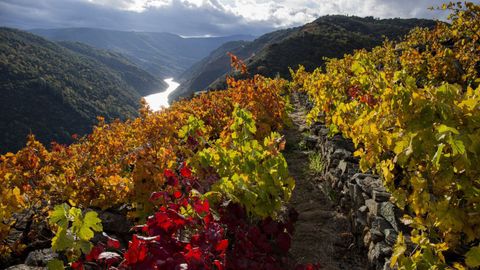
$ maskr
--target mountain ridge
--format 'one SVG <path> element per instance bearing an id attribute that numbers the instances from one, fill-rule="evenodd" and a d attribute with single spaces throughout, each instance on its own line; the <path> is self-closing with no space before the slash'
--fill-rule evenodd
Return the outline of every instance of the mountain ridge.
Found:
<path id="1" fill-rule="evenodd" d="M 54 41 L 75 41 L 84 43 L 97 48 L 110 50 L 121 53 L 138 66 L 152 74 L 163 78 L 176 77 L 196 62 L 207 56 L 210 52 L 226 42 L 234 40 L 243 39 L 251 40 L 255 36 L 243 35 L 234 35 L 223 37 L 195 37 L 185 38 L 175 34 L 163 32 L 147 32 L 125 31 L 90 28 L 59 28 L 55 29 L 32 29 L 28 31 Z"/>
<path id="2" fill-rule="evenodd" d="M 433 27 L 437 22 L 424 19 L 376 19 L 372 17 L 362 17 L 338 15 L 330 15 L 321 17 L 310 23 L 297 27 L 272 32 L 264 35 L 247 44 L 243 44 L 244 48 L 233 48 L 230 52 L 236 55 L 246 63 L 250 73 L 272 77 L 278 75 L 289 78 L 289 67 L 295 68 L 303 64 L 307 70 L 311 70 L 318 66 L 322 66 L 324 62 L 324 57 L 337 58 L 356 49 L 369 49 L 382 43 L 385 37 L 391 39 L 397 39 L 405 35 L 415 27 Z M 185 71 L 179 79 L 182 83 L 176 92 L 169 96 L 171 100 L 176 100 L 182 97 L 187 97 L 198 91 L 212 89 L 221 89 L 225 87 L 225 76 L 230 72 L 229 58 L 225 50 L 223 55 L 216 54 L 200 61 L 204 63 L 214 63 L 215 67 L 203 66 L 203 70 L 217 70 L 215 74 L 205 74 L 200 70 L 191 70 L 199 67 L 195 65 L 190 69 Z M 205 80 L 214 76 L 218 78 L 214 80 Z"/>

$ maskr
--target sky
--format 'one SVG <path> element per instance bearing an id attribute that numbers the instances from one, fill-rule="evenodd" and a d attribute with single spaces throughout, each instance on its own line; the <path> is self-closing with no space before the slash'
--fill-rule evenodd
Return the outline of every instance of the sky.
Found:
<path id="1" fill-rule="evenodd" d="M 444 1 L 438 0 L 0 0 L 0 25 L 23 29 L 48 28 L 87 27 L 132 31 L 168 32 L 186 36 L 217 36 L 237 34 L 247 34 L 258 35 L 278 29 L 298 26 L 310 22 L 323 15 L 332 14 L 338 14 L 362 16 L 372 16 L 382 18 L 413 18 L 445 19 L 445 13 L 428 10 L 429 7 L 441 5 Z"/>

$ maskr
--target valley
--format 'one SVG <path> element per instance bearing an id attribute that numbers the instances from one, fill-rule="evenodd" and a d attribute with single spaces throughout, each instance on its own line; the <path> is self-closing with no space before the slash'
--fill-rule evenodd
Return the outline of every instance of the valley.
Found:
<path id="1" fill-rule="evenodd" d="M 169 78 L 164 80 L 168 85 L 167 89 L 158 93 L 149 95 L 144 97 L 148 105 L 153 111 L 157 111 L 163 108 L 168 108 L 169 106 L 169 101 L 168 96 L 174 92 L 178 87 L 180 84 L 176 82 L 175 82 L 173 78 Z"/>
<path id="2" fill-rule="evenodd" d="M 0 1 L 0 51 L 0 270 L 157 270 L 472 270 L 480 268 L 480 23 L 480 5 L 475 2 L 450 2 L 430 11 L 441 15 L 437 17 L 421 12 L 428 1 L 359 1 L 337 2 L 305 0 L 271 1 L 118 1 L 82 0 L 55 2 L 44 0 L 33 3 L 26 1 Z M 167 28 L 178 29 L 178 34 L 150 30 Z"/>

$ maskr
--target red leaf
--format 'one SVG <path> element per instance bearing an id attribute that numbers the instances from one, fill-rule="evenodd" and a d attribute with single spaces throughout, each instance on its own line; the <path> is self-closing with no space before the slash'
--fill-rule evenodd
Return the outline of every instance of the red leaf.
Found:
<path id="1" fill-rule="evenodd" d="M 209 204 L 207 200 L 201 201 L 199 200 L 194 203 L 194 207 L 195 211 L 199 214 L 206 213 L 208 214 L 210 209 Z"/>
<path id="2" fill-rule="evenodd" d="M 164 176 L 167 177 L 175 177 L 175 175 L 171 170 L 167 169 L 165 169 L 164 172 Z"/>
<path id="3" fill-rule="evenodd" d="M 73 262 L 71 266 L 72 269 L 77 270 L 82 270 L 84 269 L 83 262 L 79 261 L 75 262 Z"/>
<path id="4" fill-rule="evenodd" d="M 279 224 L 272 219 L 273 218 L 268 217 L 268 218 L 264 220 L 262 225 L 263 229 L 264 232 L 271 235 L 276 235 L 279 231 Z"/>
<path id="5" fill-rule="evenodd" d="M 175 191 L 174 193 L 174 197 L 177 199 L 179 199 L 182 195 L 183 194 L 179 191 Z"/>
<path id="6" fill-rule="evenodd" d="M 164 198 L 166 199 L 168 195 L 167 195 L 165 191 L 164 193 L 163 191 L 161 192 L 153 192 L 150 197 L 149 200 L 151 202 L 153 202 L 163 197 Z"/>
<path id="7" fill-rule="evenodd" d="M 113 238 L 105 234 L 104 234 L 107 238 L 107 247 L 111 248 L 118 249 L 120 248 L 120 244 L 119 240 Z"/>
<path id="8" fill-rule="evenodd" d="M 147 256 L 148 250 L 146 244 L 149 240 L 153 240 L 151 239 L 157 237 L 150 237 L 150 238 L 138 236 L 139 235 L 133 235 L 132 240 L 129 244 L 129 247 L 127 251 L 124 255 L 127 264 L 134 264 L 138 262 L 142 262 Z"/>
<path id="9" fill-rule="evenodd" d="M 286 254 L 290 248 L 291 243 L 291 239 L 289 235 L 285 232 L 283 232 L 279 234 L 277 239 L 277 243 L 281 250 L 285 252 Z"/>
<path id="10" fill-rule="evenodd" d="M 219 261 L 217 260 L 216 260 L 213 262 L 214 264 L 217 268 L 217 270 L 223 270 L 224 268 L 223 264 Z"/>
<path id="11" fill-rule="evenodd" d="M 215 249 L 215 250 L 220 252 L 223 253 L 225 252 L 228 247 L 228 239 L 224 239 L 224 240 L 219 241 L 216 246 Z"/>
<path id="12" fill-rule="evenodd" d="M 86 260 L 89 261 L 95 261 L 97 260 L 99 255 L 105 250 L 104 246 L 100 245 L 97 245 L 93 247 L 89 254 L 86 255 Z"/>
<path id="13" fill-rule="evenodd" d="M 191 178 L 192 176 L 191 170 L 186 166 L 183 166 L 181 170 L 180 171 L 180 172 L 182 176 L 187 178 Z"/>
<path id="14" fill-rule="evenodd" d="M 199 247 L 194 247 L 193 249 L 189 243 L 186 247 L 186 248 L 188 251 L 185 255 L 185 257 L 187 261 L 197 263 L 201 261 L 202 259 L 202 253 Z"/>

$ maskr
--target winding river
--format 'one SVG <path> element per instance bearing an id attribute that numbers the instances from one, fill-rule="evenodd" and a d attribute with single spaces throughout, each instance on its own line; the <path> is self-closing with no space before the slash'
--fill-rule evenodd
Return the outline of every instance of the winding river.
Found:
<path id="1" fill-rule="evenodd" d="M 164 80 L 168 85 L 168 88 L 164 91 L 156 94 L 152 94 L 144 97 L 146 101 L 150 107 L 153 111 L 157 111 L 161 109 L 162 108 L 168 108 L 169 106 L 168 98 L 169 94 L 176 90 L 180 84 L 176 82 L 175 82 L 173 78 L 169 78 Z"/>

